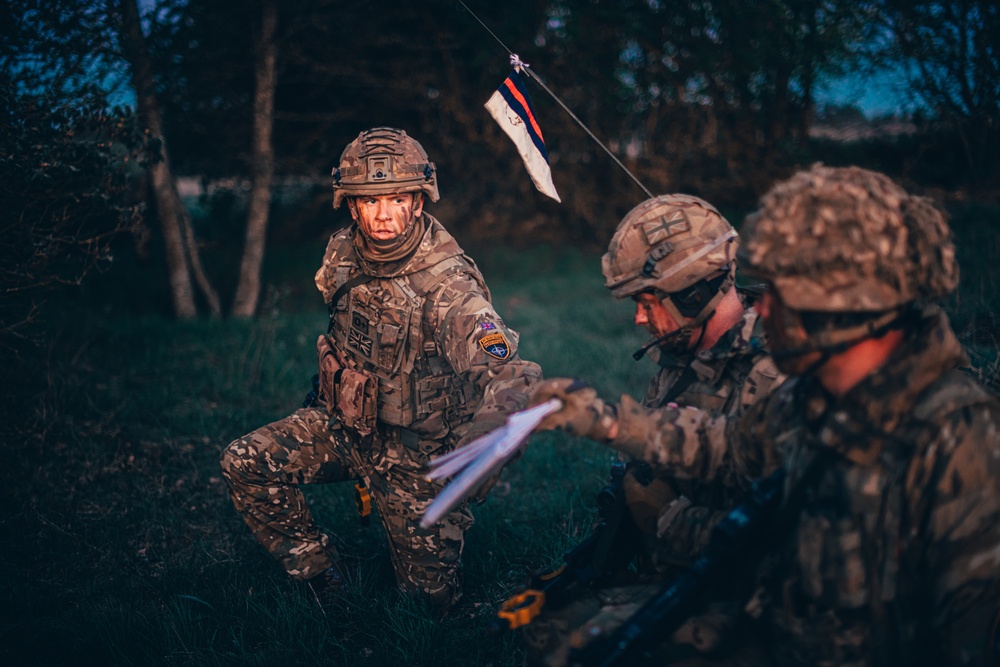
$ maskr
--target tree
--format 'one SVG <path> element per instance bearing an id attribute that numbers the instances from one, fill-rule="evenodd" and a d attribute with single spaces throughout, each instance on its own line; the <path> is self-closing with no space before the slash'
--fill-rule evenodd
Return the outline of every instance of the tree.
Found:
<path id="1" fill-rule="evenodd" d="M 841 0 L 753 0 L 743 3 L 720 3 L 702 0 L 634 3 L 627 26 L 618 75 L 623 85 L 620 94 L 633 127 L 637 128 L 658 171 L 666 171 L 683 190 L 744 191 L 741 198 L 760 193 L 782 168 L 791 153 L 805 142 L 814 106 L 814 91 L 817 80 L 856 64 L 860 58 L 856 45 L 865 39 L 873 10 L 872 3 Z"/>
<path id="2" fill-rule="evenodd" d="M 255 90 L 253 110 L 252 170 L 251 187 L 245 243 L 232 313 L 236 316 L 249 317 L 254 315 L 259 300 L 261 271 L 266 242 L 266 234 L 271 196 L 271 186 L 274 170 L 274 153 L 272 140 L 276 78 L 276 50 L 275 37 L 277 18 L 277 8 L 274 0 L 264 0 L 261 4 L 260 26 L 255 43 Z"/>
<path id="3" fill-rule="evenodd" d="M 984 182 L 994 177 L 997 153 L 1000 148 L 1000 5 L 994 0 L 884 0 L 885 33 L 892 39 L 883 41 L 881 55 L 908 74 L 912 90 L 934 115 L 947 123 L 957 139 L 967 166 L 975 181 Z"/>
<path id="4" fill-rule="evenodd" d="M 124 55 L 131 67 L 132 84 L 135 90 L 138 115 L 146 129 L 149 145 L 152 155 L 149 166 L 153 195 L 166 249 L 172 300 L 175 314 L 181 318 L 195 317 L 197 313 L 191 282 L 192 274 L 200 287 L 213 314 L 221 315 L 221 307 L 217 296 L 202 268 L 189 215 L 179 196 L 171 169 L 160 109 L 155 90 L 155 81 L 141 26 L 139 11 L 136 0 L 119 0 L 120 39 Z"/>
<path id="5" fill-rule="evenodd" d="M 541 0 L 510 7 L 480 1 L 467 3 L 506 46 L 519 53 L 582 120 L 655 191 L 690 190 L 726 205 L 746 203 L 788 168 L 803 146 L 812 112 L 815 82 L 826 74 L 854 65 L 876 0 L 750 0 L 746 3 L 643 0 Z M 370 125 L 397 125 L 419 138 L 438 165 L 444 199 L 433 207 L 461 237 L 604 244 L 619 219 L 643 195 L 534 82 L 527 82 L 546 138 L 557 187 L 567 192 L 562 207 L 537 197 L 512 146 L 481 107 L 508 71 L 508 53 L 454 0 L 386 4 L 372 0 L 287 0 L 278 7 L 273 161 L 275 173 L 325 177 L 345 144 Z M 190 0 L 159 24 L 152 44 L 162 85 L 164 115 L 179 168 L 208 177 L 253 177 L 261 162 L 255 158 L 251 107 L 254 89 L 253 12 L 237 12 L 226 0 Z"/>
<path id="6" fill-rule="evenodd" d="M 34 413 L 30 404 L 46 380 L 44 343 L 51 332 L 45 327 L 44 304 L 61 290 L 80 285 L 93 271 L 111 268 L 113 239 L 134 227 L 142 212 L 131 186 L 139 161 L 140 143 L 131 111 L 113 107 L 97 82 L 110 63 L 104 50 L 107 43 L 103 10 L 88 3 L 15 1 L 0 8 L 0 257 L 0 362 L 5 378 L 0 394 L 0 404 L 17 419 Z"/>

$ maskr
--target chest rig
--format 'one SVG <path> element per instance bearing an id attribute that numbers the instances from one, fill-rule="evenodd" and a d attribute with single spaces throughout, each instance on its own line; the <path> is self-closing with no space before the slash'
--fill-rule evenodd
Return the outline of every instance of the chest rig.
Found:
<path id="1" fill-rule="evenodd" d="M 776 422 L 794 425 L 783 430 L 776 439 L 788 443 L 784 458 L 791 482 L 800 476 L 805 461 L 820 447 L 840 449 L 851 442 L 878 440 L 883 443 L 873 461 L 850 462 L 850 454 L 842 454 L 806 498 L 792 539 L 785 544 L 769 575 L 776 598 L 784 601 L 776 616 L 788 647 L 808 645 L 808 637 L 829 636 L 829 643 L 819 647 L 817 655 L 824 655 L 833 665 L 846 661 L 845 647 L 857 642 L 856 653 L 892 657 L 891 664 L 928 664 L 905 652 L 920 644 L 919 637 L 930 628 L 919 628 L 911 610 L 925 608 L 927 591 L 919 563 L 925 537 L 919 527 L 926 525 L 932 493 L 923 493 L 915 505 L 907 495 L 907 476 L 914 459 L 922 458 L 934 444 L 945 415 L 958 409 L 987 403 L 987 393 L 953 371 L 925 390 L 908 415 L 889 434 L 834 413 L 825 416 L 820 427 L 803 424 L 802 407 L 789 400 Z M 828 633 L 833 617 L 839 627 L 836 633 Z M 811 654 L 805 662 L 820 664 Z"/>
<path id="2" fill-rule="evenodd" d="M 427 297 L 443 282 L 459 274 L 471 275 L 481 284 L 482 280 L 460 255 L 407 275 L 372 279 L 354 286 L 336 305 L 331 305 L 329 332 L 344 355 L 358 369 L 377 378 L 377 420 L 388 425 L 419 430 L 419 423 L 436 412 L 445 411 L 449 422 L 454 425 L 470 418 L 476 406 L 474 386 L 455 373 L 433 335 L 438 327 L 436 310 Z M 335 268 L 334 281 L 338 287 L 357 274 L 357 264 L 346 258 Z"/>
<path id="3" fill-rule="evenodd" d="M 684 364 L 671 365 L 658 349 L 650 356 L 662 366 L 648 387 L 643 403 L 648 408 L 662 408 L 674 402 L 727 416 L 731 420 L 767 393 L 781 375 L 761 351 L 762 325 L 758 316 L 747 312 L 742 324 L 722 337 L 713 348 L 713 354 L 697 356 Z M 624 483 L 627 503 L 634 522 L 647 538 L 656 565 L 689 564 L 709 534 L 711 522 L 718 512 L 731 509 L 743 496 L 742 486 L 725 474 L 711 481 L 678 478 L 672 475 L 655 471 L 645 461 L 629 461 Z M 690 432 L 683 437 L 694 437 Z"/>

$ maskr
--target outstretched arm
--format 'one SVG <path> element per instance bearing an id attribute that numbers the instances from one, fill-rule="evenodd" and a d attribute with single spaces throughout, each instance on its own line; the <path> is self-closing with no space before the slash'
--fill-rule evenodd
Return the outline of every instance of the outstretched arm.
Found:
<path id="1" fill-rule="evenodd" d="M 646 408 L 624 394 L 619 405 L 608 404 L 598 397 L 594 389 L 578 380 L 556 378 L 540 382 L 532 392 L 530 404 L 535 405 L 552 398 L 563 400 L 563 409 L 545 419 L 539 429 L 559 428 L 581 437 L 585 437 L 618 450 L 632 458 L 644 461 L 657 469 L 679 478 L 710 480 L 722 475 L 735 474 L 745 479 L 752 479 L 762 474 L 761 457 L 738 433 L 740 421 L 736 416 L 672 404 L 662 408 Z"/>

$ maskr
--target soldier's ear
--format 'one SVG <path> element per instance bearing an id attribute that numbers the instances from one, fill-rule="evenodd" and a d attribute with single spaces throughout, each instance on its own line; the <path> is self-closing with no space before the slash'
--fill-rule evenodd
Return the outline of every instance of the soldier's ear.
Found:
<path id="1" fill-rule="evenodd" d="M 413 203 L 413 218 L 417 218 L 421 215 L 424 202 L 423 192 L 417 192 L 412 196 L 414 196 Z"/>
<path id="2" fill-rule="evenodd" d="M 358 215 L 356 201 L 354 197 L 347 197 L 346 200 L 352 219 L 356 221 L 358 220 Z"/>

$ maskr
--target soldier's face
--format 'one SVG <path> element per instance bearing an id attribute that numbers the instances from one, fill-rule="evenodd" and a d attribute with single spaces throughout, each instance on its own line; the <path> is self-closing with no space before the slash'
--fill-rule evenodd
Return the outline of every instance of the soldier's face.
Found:
<path id="1" fill-rule="evenodd" d="M 356 197 L 347 201 L 353 218 L 357 221 L 363 233 L 368 237 L 377 241 L 389 241 L 402 234 L 413 219 L 421 214 L 423 198 L 410 193 L 398 193 L 400 194 L 376 195 Z"/>
<path id="2" fill-rule="evenodd" d="M 656 337 L 662 337 L 674 332 L 681 327 L 655 295 L 650 293 L 640 293 L 634 296 L 636 307 L 634 322 L 636 326 L 644 327 Z"/>

